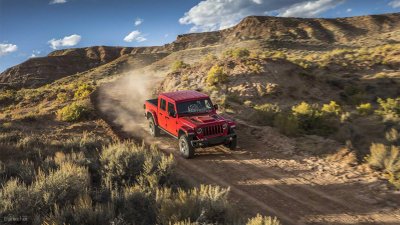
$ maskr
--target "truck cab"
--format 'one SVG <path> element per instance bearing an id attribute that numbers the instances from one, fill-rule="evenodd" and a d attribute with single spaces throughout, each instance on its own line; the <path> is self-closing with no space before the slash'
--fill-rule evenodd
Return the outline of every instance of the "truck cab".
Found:
<path id="1" fill-rule="evenodd" d="M 195 91 L 188 90 L 186 91 L 180 91 L 163 93 L 159 94 L 158 98 L 146 100 L 144 105 L 145 115 L 148 121 L 149 131 L 152 136 L 157 137 L 161 131 L 166 133 L 178 139 L 179 143 L 179 149 L 183 157 L 188 158 L 193 158 L 196 148 L 200 148 L 218 145 L 224 145 L 231 149 L 235 149 L 237 144 L 237 137 L 235 132 L 236 124 L 231 120 L 225 118 L 217 114 L 218 105 L 213 105 L 208 95 Z"/>

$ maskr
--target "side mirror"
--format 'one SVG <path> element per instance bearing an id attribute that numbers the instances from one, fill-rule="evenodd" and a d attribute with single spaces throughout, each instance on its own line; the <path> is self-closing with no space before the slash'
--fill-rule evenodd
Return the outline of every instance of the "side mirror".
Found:
<path id="1" fill-rule="evenodd" d="M 175 118 L 176 116 L 176 115 L 175 111 L 169 111 L 168 114 L 169 116 Z"/>
<path id="2" fill-rule="evenodd" d="M 215 110 L 219 110 L 217 109 L 219 108 L 217 104 L 215 104 L 214 107 Z"/>

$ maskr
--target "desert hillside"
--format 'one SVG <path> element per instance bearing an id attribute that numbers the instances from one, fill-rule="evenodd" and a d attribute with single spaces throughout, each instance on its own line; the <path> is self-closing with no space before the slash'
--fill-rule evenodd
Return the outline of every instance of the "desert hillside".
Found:
<path id="1" fill-rule="evenodd" d="M 44 57 L 32 58 L 0 73 L 0 216 L 28 217 L 28 224 L 113 224 L 159 224 L 188 225 L 211 224 L 269 224 L 318 225 L 371 224 L 399 225 L 400 210 L 400 13 L 389 14 L 332 19 L 314 19 L 253 16 L 245 18 L 236 26 L 220 31 L 179 35 L 175 41 L 164 46 L 144 47 L 115 47 L 99 46 L 58 50 Z M 143 104 L 146 99 L 156 97 L 159 92 L 189 89 L 204 92 L 219 106 L 218 113 L 237 122 L 238 147 L 234 152 L 222 146 L 200 149 L 192 160 L 183 159 L 179 154 L 177 141 L 165 134 L 158 138 L 149 137 L 147 120 L 143 115 Z"/>
<path id="2" fill-rule="evenodd" d="M 141 66 L 145 66 L 171 53 L 194 48 L 206 48 L 212 46 L 218 46 L 226 48 L 235 43 L 250 42 L 252 47 L 270 48 L 317 49 L 341 47 L 370 46 L 385 43 L 396 43 L 399 37 L 400 17 L 399 13 L 394 14 L 376 15 L 334 19 L 283 18 L 255 16 L 245 18 L 237 25 L 228 29 L 212 32 L 178 35 L 177 40 L 164 46 L 146 47 L 116 47 L 100 46 L 77 49 L 56 50 L 45 57 L 32 58 L 21 64 L 8 69 L 0 74 L 0 86 L 10 86 L 15 88 L 28 87 L 38 87 L 69 75 L 95 68 L 124 56 L 146 58 Z"/>

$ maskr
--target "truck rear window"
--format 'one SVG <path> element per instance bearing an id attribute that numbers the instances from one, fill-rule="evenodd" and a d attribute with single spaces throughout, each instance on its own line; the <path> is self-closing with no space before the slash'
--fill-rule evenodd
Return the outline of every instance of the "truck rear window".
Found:
<path id="1" fill-rule="evenodd" d="M 211 101 L 208 99 L 204 99 L 200 100 L 197 100 L 185 102 L 177 103 L 177 108 L 178 114 L 185 114 L 200 113 L 204 113 L 209 112 L 213 110 L 213 107 Z"/>

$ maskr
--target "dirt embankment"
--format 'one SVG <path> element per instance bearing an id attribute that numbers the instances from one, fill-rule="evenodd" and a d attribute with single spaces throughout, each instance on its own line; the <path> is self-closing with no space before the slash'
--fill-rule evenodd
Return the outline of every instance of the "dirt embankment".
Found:
<path id="1" fill-rule="evenodd" d="M 343 162 L 343 157 L 332 161 L 325 158 L 311 156 L 297 148 L 296 141 L 281 135 L 269 127 L 252 126 L 243 121 L 239 121 L 238 131 L 239 141 L 239 147 L 237 151 L 230 151 L 222 147 L 216 147 L 199 150 L 194 159 L 186 160 L 179 156 L 175 139 L 166 135 L 156 139 L 150 138 L 147 132 L 147 124 L 142 111 L 142 100 L 147 97 L 147 92 L 141 92 L 147 88 L 147 83 L 154 87 L 154 82 L 140 83 L 143 88 L 122 88 L 120 79 L 102 87 L 93 94 L 92 101 L 98 113 L 111 127 L 114 133 L 121 139 L 133 139 L 147 143 L 156 143 L 162 151 L 174 155 L 178 163 L 178 171 L 195 184 L 204 183 L 218 185 L 231 188 L 231 200 L 236 203 L 245 216 L 252 216 L 258 213 L 277 216 L 285 224 L 338 224 L 400 224 L 400 195 L 389 191 L 381 190 L 385 186 L 385 182 L 371 175 L 371 171 L 361 166 L 353 166 Z M 126 80 L 121 81 L 126 84 Z"/>

